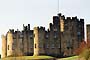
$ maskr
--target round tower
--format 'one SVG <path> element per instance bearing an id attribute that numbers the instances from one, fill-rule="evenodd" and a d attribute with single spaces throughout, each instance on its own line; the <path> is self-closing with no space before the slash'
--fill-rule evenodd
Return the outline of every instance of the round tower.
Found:
<path id="1" fill-rule="evenodd" d="M 34 56 L 38 56 L 39 54 L 39 35 L 38 32 L 39 34 L 38 28 L 39 27 L 34 27 Z"/>
<path id="2" fill-rule="evenodd" d="M 2 40 L 2 51 L 1 58 L 5 58 L 7 55 L 7 45 L 6 36 L 3 35 L 1 36 Z"/>
<path id="3" fill-rule="evenodd" d="M 13 40 L 13 35 L 11 31 L 10 30 L 7 34 L 7 56 L 13 56 L 13 50 L 14 52 L 13 47 L 14 49 L 13 45 L 14 41 Z"/>

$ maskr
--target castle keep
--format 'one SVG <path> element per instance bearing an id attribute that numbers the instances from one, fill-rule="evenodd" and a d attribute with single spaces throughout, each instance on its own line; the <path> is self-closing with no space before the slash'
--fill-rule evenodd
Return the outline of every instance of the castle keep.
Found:
<path id="1" fill-rule="evenodd" d="M 6 34 L 5 37 L 3 34 L 2 37 L 2 58 L 9 56 L 20 56 L 35 55 L 33 56 L 42 55 L 58 56 L 70 56 L 75 55 L 74 50 L 78 48 L 80 43 L 83 41 L 84 37 L 84 19 L 79 19 L 76 17 L 66 17 L 65 19 L 65 16 L 60 14 L 56 15 L 58 16 L 53 16 L 53 23 L 51 23 L 50 22 L 49 27 L 46 31 L 45 28 L 46 27 L 34 27 L 34 29 L 32 30 L 30 30 L 30 24 L 27 25 L 29 26 L 24 26 L 23 24 L 23 29 L 22 31 L 16 30 L 18 31 L 14 31 L 14 29 L 10 29 Z"/>

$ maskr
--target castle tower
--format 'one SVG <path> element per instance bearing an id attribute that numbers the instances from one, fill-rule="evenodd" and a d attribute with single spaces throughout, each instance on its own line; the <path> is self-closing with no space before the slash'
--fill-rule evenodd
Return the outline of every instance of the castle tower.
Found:
<path id="1" fill-rule="evenodd" d="M 34 56 L 38 56 L 39 54 L 39 35 L 38 32 L 39 34 L 38 27 L 35 27 L 34 30 Z"/>
<path id="2" fill-rule="evenodd" d="M 40 27 L 39 29 L 39 27 L 35 27 L 34 30 L 34 56 L 43 55 L 45 54 L 45 28 L 44 27 Z"/>
<path id="3" fill-rule="evenodd" d="M 64 15 L 60 17 L 60 28 L 61 30 L 59 31 L 64 32 L 64 22 L 65 18 Z"/>
<path id="4" fill-rule="evenodd" d="M 6 36 L 3 35 L 1 36 L 2 40 L 2 51 L 1 58 L 3 58 L 7 56 L 7 45 Z"/>
<path id="5" fill-rule="evenodd" d="M 13 56 L 14 50 L 13 51 L 14 46 L 13 45 L 14 43 L 13 39 L 13 35 L 11 31 L 10 30 L 7 34 L 7 56 Z"/>

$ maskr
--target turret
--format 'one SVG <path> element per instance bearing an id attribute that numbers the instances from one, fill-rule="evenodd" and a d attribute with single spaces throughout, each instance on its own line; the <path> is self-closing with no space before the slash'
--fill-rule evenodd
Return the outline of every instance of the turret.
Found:
<path id="1" fill-rule="evenodd" d="M 2 51 L 1 58 L 5 58 L 7 55 L 7 43 L 6 36 L 3 35 L 1 36 L 2 40 Z"/>
<path id="2" fill-rule="evenodd" d="M 51 22 L 49 25 L 49 31 L 52 31 L 53 29 L 53 24 Z"/>
<path id="3" fill-rule="evenodd" d="M 42 27 L 35 27 L 34 30 L 34 56 L 36 56 L 40 55 L 45 54 L 45 48 L 44 50 L 45 46 L 45 28 L 41 26 Z"/>
<path id="4" fill-rule="evenodd" d="M 7 36 L 7 56 L 13 56 L 14 50 L 13 51 L 14 48 L 13 43 L 14 45 L 13 36 L 13 35 L 11 31 L 8 31 Z"/>
<path id="5" fill-rule="evenodd" d="M 39 27 L 34 27 L 34 56 L 40 55 L 39 54 L 39 35 L 38 32 L 39 34 L 38 28 Z"/>
<path id="6" fill-rule="evenodd" d="M 59 17 L 57 16 L 53 16 L 53 24 L 58 25 L 60 21 L 59 22 Z"/>
<path id="7" fill-rule="evenodd" d="M 64 24 L 65 16 L 64 15 L 60 17 L 60 31 L 63 32 L 64 32 Z"/>

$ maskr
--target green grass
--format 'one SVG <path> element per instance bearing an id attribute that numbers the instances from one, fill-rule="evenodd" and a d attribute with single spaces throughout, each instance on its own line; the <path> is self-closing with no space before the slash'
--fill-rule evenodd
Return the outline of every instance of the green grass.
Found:
<path id="1" fill-rule="evenodd" d="M 47 59 L 45 60 L 50 59 L 55 57 L 47 56 L 22 56 L 18 57 L 8 57 L 1 60 L 28 60 L 41 59 Z M 74 56 L 70 57 L 57 59 L 58 60 L 77 60 L 78 56 Z"/>
<path id="2" fill-rule="evenodd" d="M 57 60 L 77 60 L 78 58 L 78 56 L 73 56 L 71 57 L 63 58 Z"/>
<path id="3" fill-rule="evenodd" d="M 9 57 L 1 59 L 3 60 L 28 60 L 41 59 L 50 59 L 54 57 L 48 56 L 21 56 L 19 57 Z"/>

